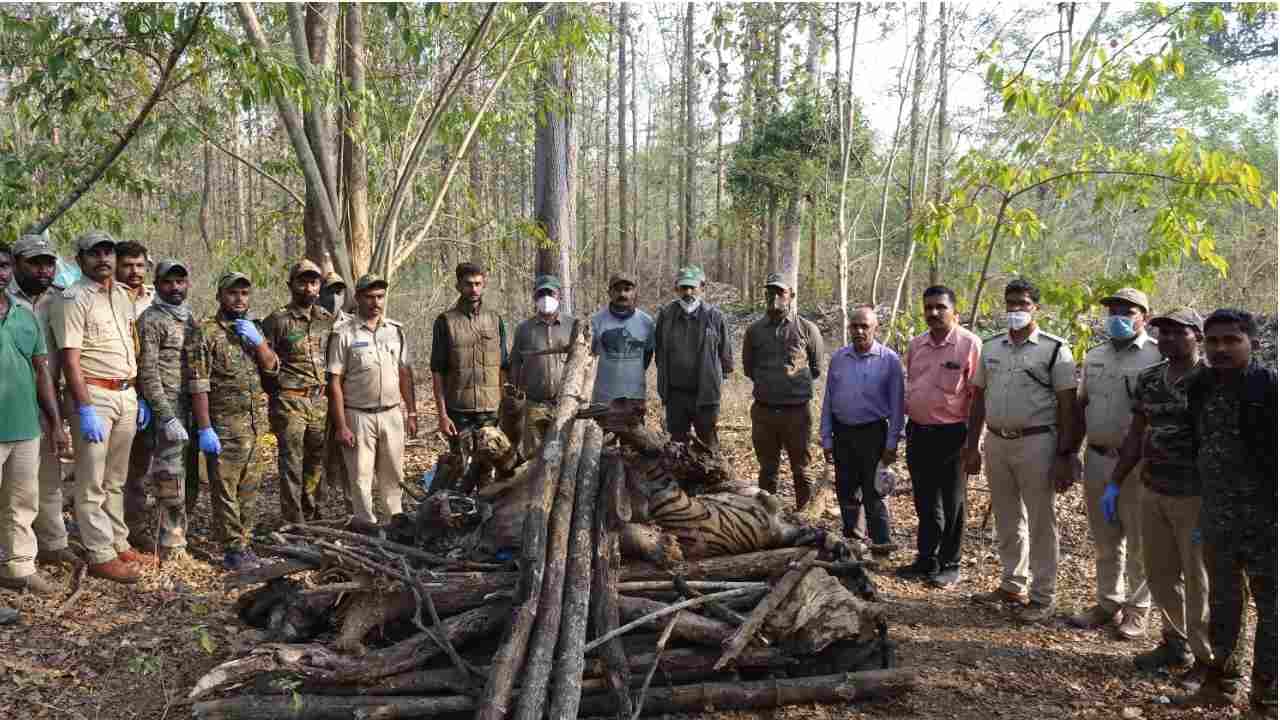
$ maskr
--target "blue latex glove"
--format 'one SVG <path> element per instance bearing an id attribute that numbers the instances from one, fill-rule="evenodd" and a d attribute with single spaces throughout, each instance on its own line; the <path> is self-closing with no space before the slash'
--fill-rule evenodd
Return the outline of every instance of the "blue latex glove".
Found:
<path id="1" fill-rule="evenodd" d="M 1121 489 L 1119 486 L 1113 483 L 1108 483 L 1105 487 L 1104 493 L 1101 502 L 1102 510 L 1106 521 L 1113 524 L 1118 521 L 1117 509 L 1117 505 Z"/>
<path id="2" fill-rule="evenodd" d="M 220 440 L 212 427 L 199 429 L 198 437 L 199 447 L 201 451 L 207 454 L 216 455 L 220 454 L 221 450 Z"/>
<path id="3" fill-rule="evenodd" d="M 152 417 L 152 412 L 148 403 L 143 398 L 138 398 L 137 426 L 138 430 L 145 430 L 150 424 Z"/>
<path id="4" fill-rule="evenodd" d="M 1200 545 L 1203 541 L 1201 528 L 1197 527 L 1192 530 L 1191 535 L 1191 541 L 1192 545 Z"/>
<path id="5" fill-rule="evenodd" d="M 80 430 L 86 441 L 90 443 L 96 443 L 103 442 L 106 437 L 106 427 L 97 416 L 95 408 L 91 405 L 82 405 L 77 408 Z"/>
<path id="6" fill-rule="evenodd" d="M 254 322 L 246 319 L 239 319 L 232 322 L 233 329 L 245 344 L 254 347 L 260 346 L 264 340 L 263 336 Z"/>

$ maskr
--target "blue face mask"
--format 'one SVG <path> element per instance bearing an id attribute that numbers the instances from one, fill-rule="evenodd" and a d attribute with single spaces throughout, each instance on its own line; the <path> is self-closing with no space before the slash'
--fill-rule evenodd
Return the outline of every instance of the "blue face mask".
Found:
<path id="1" fill-rule="evenodd" d="M 1132 317 L 1112 315 L 1107 317 L 1106 329 L 1109 336 L 1113 339 L 1122 340 L 1132 338 L 1137 334 Z"/>

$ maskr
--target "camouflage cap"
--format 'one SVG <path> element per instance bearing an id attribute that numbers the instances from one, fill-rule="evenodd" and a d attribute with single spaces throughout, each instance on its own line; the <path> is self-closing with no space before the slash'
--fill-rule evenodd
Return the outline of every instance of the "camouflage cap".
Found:
<path id="1" fill-rule="evenodd" d="M 248 276 L 243 273 L 235 271 L 229 271 L 222 274 L 219 278 L 217 285 L 219 291 L 227 289 L 241 282 L 243 282 L 252 288 L 252 282 Z"/>
<path id="2" fill-rule="evenodd" d="M 334 271 L 331 270 L 323 277 L 322 288 L 329 288 L 335 285 L 339 285 L 345 288 L 346 284 L 345 280 L 338 274 Z"/>
<path id="3" fill-rule="evenodd" d="M 763 287 L 773 287 L 788 291 L 792 289 L 790 285 L 786 280 L 783 274 L 779 273 L 770 273 L 767 277 Z"/>
<path id="4" fill-rule="evenodd" d="M 388 283 L 381 275 L 374 273 L 368 273 L 358 279 L 356 285 L 356 291 L 358 292 L 373 288 L 380 287 L 384 289 L 388 287 Z"/>
<path id="5" fill-rule="evenodd" d="M 155 272 L 155 279 L 158 281 L 172 272 L 179 271 L 184 275 L 190 275 L 189 269 L 181 261 L 174 259 L 163 259 L 156 265 Z"/>
<path id="6" fill-rule="evenodd" d="M 1165 324 L 1175 324 L 1193 328 L 1203 333 L 1203 319 L 1195 310 L 1188 307 L 1185 307 L 1164 313 L 1150 320 L 1148 324 L 1154 327 L 1158 327 Z"/>
<path id="7" fill-rule="evenodd" d="M 562 287 L 560 280 L 554 275 L 548 274 L 538 276 L 535 280 L 533 288 L 535 292 L 545 289 L 560 290 Z"/>
<path id="8" fill-rule="evenodd" d="M 626 271 L 621 271 L 613 274 L 609 279 L 608 288 L 611 289 L 619 283 L 628 283 L 634 286 L 638 285 L 636 277 L 633 273 Z"/>
<path id="9" fill-rule="evenodd" d="M 1146 294 L 1139 290 L 1132 288 L 1121 288 L 1110 295 L 1101 299 L 1099 303 L 1104 306 L 1125 303 L 1132 304 L 1139 307 L 1144 312 L 1148 312 L 1150 308 L 1149 300 Z"/>
<path id="10" fill-rule="evenodd" d="M 679 269 L 677 274 L 675 283 L 676 287 L 700 287 L 705 281 L 705 276 L 701 268 L 694 266 L 687 266 Z"/>
<path id="11" fill-rule="evenodd" d="M 321 279 L 324 275 L 319 266 L 310 260 L 305 258 L 293 264 L 290 269 L 288 277 L 291 283 L 298 275 L 312 274 Z"/>
<path id="12" fill-rule="evenodd" d="M 102 244 L 109 244 L 114 247 L 118 243 L 116 239 L 106 231 L 96 230 L 91 230 L 77 237 L 76 244 L 77 252 L 84 252 Z"/>
<path id="13" fill-rule="evenodd" d="M 12 252 L 15 258 L 28 259 L 38 257 L 48 257 L 57 258 L 57 254 L 45 236 L 32 234 L 22 235 L 12 247 Z"/>

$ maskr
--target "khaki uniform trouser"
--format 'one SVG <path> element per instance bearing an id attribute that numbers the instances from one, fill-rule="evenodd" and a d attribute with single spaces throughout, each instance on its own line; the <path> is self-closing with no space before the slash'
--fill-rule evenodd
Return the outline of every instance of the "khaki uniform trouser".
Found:
<path id="1" fill-rule="evenodd" d="M 355 439 L 355 448 L 342 448 L 350 484 L 349 495 L 354 517 L 366 523 L 377 523 L 376 512 L 380 511 L 389 516 L 402 513 L 402 491 L 400 483 L 403 476 L 403 456 L 405 441 L 402 407 L 396 407 L 379 412 L 367 412 L 351 408 L 346 409 L 348 425 Z M 375 480 L 380 502 L 375 506 L 374 490 Z"/>
<path id="2" fill-rule="evenodd" d="M 1056 576 L 1059 557 L 1059 537 L 1054 503 L 1056 494 L 1052 477 L 1052 468 L 1056 453 L 1057 435 L 1055 431 L 1011 440 L 987 432 L 985 443 L 985 462 L 996 525 L 998 550 L 1002 567 L 1002 589 L 1020 594 L 1029 591 L 1032 601 L 1051 604 L 1056 600 Z"/>
<path id="3" fill-rule="evenodd" d="M 1118 457 L 1105 456 L 1086 446 L 1084 470 L 1084 495 L 1088 520 L 1095 547 L 1096 591 L 1097 603 L 1110 613 L 1125 607 L 1146 611 L 1151 605 L 1151 596 L 1144 566 L 1142 527 L 1142 501 L 1144 490 L 1136 469 L 1125 479 L 1117 504 L 1117 523 L 1109 523 L 1102 512 L 1101 501 L 1107 484 L 1118 461 Z"/>
<path id="4" fill-rule="evenodd" d="M 1213 659 L 1208 634 L 1209 610 L 1209 580 L 1201 543 L 1193 541 L 1193 533 L 1198 527 L 1202 501 L 1199 496 L 1171 496 L 1158 493 L 1144 487 L 1141 494 L 1143 547 L 1148 584 L 1151 595 L 1161 613 L 1163 638 L 1187 644 L 1197 659 L 1207 664 Z"/>
<path id="5" fill-rule="evenodd" d="M 32 525 L 38 511 L 39 483 L 38 477 L 40 441 L 37 437 L 29 440 L 6 442 L 0 442 L 0 576 L 8 578 L 24 578 L 34 573 L 37 544 Z"/>
<path id="6" fill-rule="evenodd" d="M 759 465 L 758 486 L 771 493 L 776 493 L 782 450 L 786 450 L 792 472 L 797 509 L 803 508 L 812 494 L 813 486 L 808 470 L 811 459 L 811 437 L 813 414 L 809 403 L 781 406 L 768 406 L 757 401 L 752 404 L 750 412 L 752 424 L 751 434 L 754 451 Z"/>
<path id="7" fill-rule="evenodd" d="M 88 395 L 105 430 L 105 441 L 97 443 L 88 443 L 80 431 L 73 401 L 68 400 L 68 416 L 76 419 L 72 433 L 75 456 L 75 512 L 80 534 L 91 564 L 108 562 L 130 547 L 123 509 L 123 489 L 127 477 L 133 440 L 136 433 L 137 397 L 134 389 L 115 391 L 87 384 Z"/>
<path id="8" fill-rule="evenodd" d="M 62 463 L 57 454 L 54 434 L 46 429 L 42 420 L 42 436 L 39 442 L 39 489 L 38 512 L 32 527 L 36 537 L 39 549 L 43 551 L 55 551 L 67 548 L 69 543 L 63 515 L 63 504 L 64 500 Z"/>

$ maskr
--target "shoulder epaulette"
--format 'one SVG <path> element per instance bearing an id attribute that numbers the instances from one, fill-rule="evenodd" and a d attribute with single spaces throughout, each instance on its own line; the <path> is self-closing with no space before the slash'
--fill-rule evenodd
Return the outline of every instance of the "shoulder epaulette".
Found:
<path id="1" fill-rule="evenodd" d="M 1067 341 L 1063 338 L 1047 332 L 1042 330 L 1038 333 L 1050 340 L 1064 345 Z"/>
<path id="2" fill-rule="evenodd" d="M 64 299 L 74 299 L 77 293 L 74 287 L 69 287 L 62 290 L 61 295 Z"/>
<path id="3" fill-rule="evenodd" d="M 403 327 L 403 323 L 399 321 L 393 320 L 388 318 L 384 318 L 384 322 L 391 326 L 399 328 Z"/>
<path id="4" fill-rule="evenodd" d="M 988 337 L 982 338 L 983 345 L 984 344 L 1007 336 L 1007 332 L 1002 332 Z"/>

